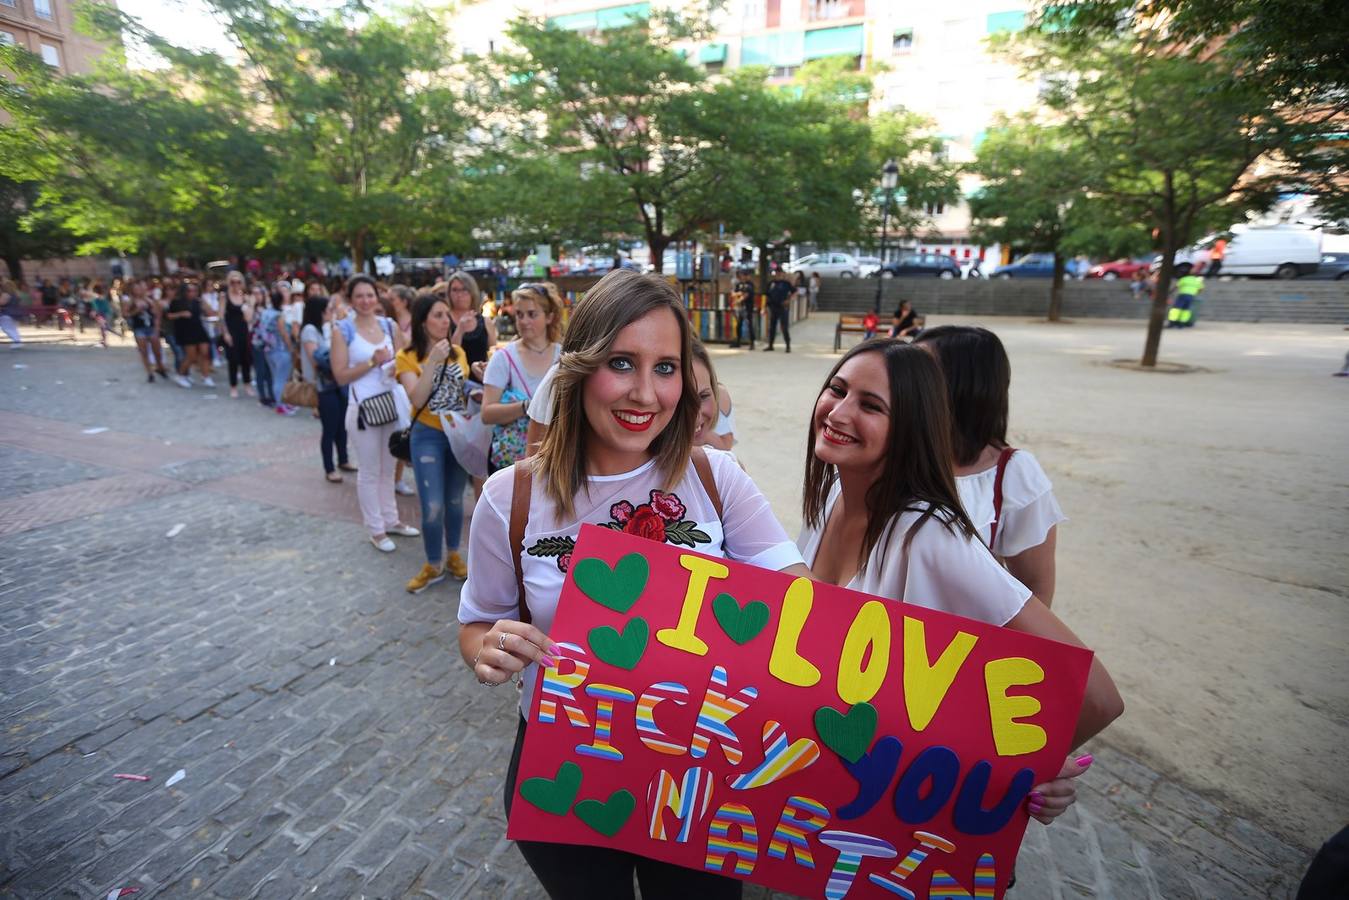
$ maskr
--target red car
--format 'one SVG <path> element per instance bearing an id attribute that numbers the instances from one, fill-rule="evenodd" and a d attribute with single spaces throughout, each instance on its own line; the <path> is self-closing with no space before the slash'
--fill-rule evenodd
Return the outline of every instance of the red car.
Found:
<path id="1" fill-rule="evenodd" d="M 1086 278 L 1099 278 L 1107 280 L 1113 280 L 1121 278 L 1127 279 L 1131 278 L 1140 270 L 1146 271 L 1150 264 L 1148 260 L 1139 260 L 1119 259 L 1113 261 L 1094 265 L 1087 271 Z"/>

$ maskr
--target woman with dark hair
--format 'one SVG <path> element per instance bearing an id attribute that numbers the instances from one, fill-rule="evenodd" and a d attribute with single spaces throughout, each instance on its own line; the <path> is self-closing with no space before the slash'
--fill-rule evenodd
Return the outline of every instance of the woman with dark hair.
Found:
<path id="1" fill-rule="evenodd" d="M 379 314 L 382 310 L 375 281 L 367 275 L 354 275 L 347 283 L 345 292 L 356 315 L 333 322 L 330 359 L 335 381 L 350 388 L 345 427 L 358 456 L 357 495 L 371 544 L 381 552 L 392 552 L 397 548 L 389 535 L 419 537 L 420 530 L 400 522 L 394 487 L 394 458 L 388 451 L 388 441 L 393 431 L 411 424 L 407 394 L 395 380 L 393 363 L 396 350 L 401 349 L 401 337 L 394 322 Z"/>
<path id="2" fill-rule="evenodd" d="M 555 421 L 537 454 L 489 477 L 474 512 L 469 541 L 469 577 L 461 589 L 459 642 L 463 660 L 483 685 L 502 685 L 523 674 L 522 708 L 532 700 L 537 661 L 550 666 L 562 651 L 548 639 L 576 538 L 584 523 L 601 524 L 664 541 L 667 525 L 690 537 L 697 552 L 808 576 L 798 553 L 771 512 L 765 498 L 728 453 L 693 446 L 699 411 L 692 368 L 691 333 L 681 296 L 664 280 L 620 268 L 605 275 L 575 308 L 554 379 Z M 739 898 L 740 881 L 599 847 L 521 841 L 518 846 L 548 895 L 554 899 L 632 897 L 634 872 L 645 897 Z M 505 786 L 506 810 L 511 809 L 526 724 L 521 716 Z M 511 539 L 512 507 L 518 492 L 527 498 L 519 544 Z M 523 597 L 517 588 L 516 565 L 522 573 Z"/>
<path id="3" fill-rule="evenodd" d="M 1033 593 L 1001 567 L 978 536 L 977 529 L 962 507 L 952 471 L 951 424 L 941 369 L 928 351 L 897 339 L 878 339 L 856 346 L 834 367 L 817 399 L 808 428 L 809 453 L 805 468 L 803 510 L 804 529 L 798 543 L 816 578 L 890 600 L 908 602 L 1078 646 L 1082 643 Z M 1124 704 L 1098 655 L 1093 662 L 1073 744 L 1078 746 L 1122 714 Z M 1037 787 L 1029 797 L 1030 813 L 1045 823 L 1066 810 L 1076 795 L 1071 779 L 1085 771 L 1092 758 L 1068 759 L 1057 780 Z"/>
<path id="4" fill-rule="evenodd" d="M 951 434 L 956 480 L 961 500 L 980 536 L 1016 578 L 1028 587 L 1048 607 L 1052 602 L 1056 578 L 1056 529 L 1065 518 L 1055 497 L 1049 478 L 1029 451 L 1012 448 L 1007 441 L 1010 362 L 998 336 L 983 328 L 968 326 L 940 326 L 924 332 L 916 341 L 934 352 L 943 372 L 952 415 Z"/>
<path id="5" fill-rule="evenodd" d="M 189 388 L 193 385 L 189 378 L 193 365 L 197 366 L 202 376 L 204 386 L 213 387 L 209 338 L 202 319 L 202 310 L 196 282 L 184 281 L 179 286 L 166 315 L 173 325 L 175 340 L 182 349 L 182 358 L 179 365 L 176 381 L 181 387 Z"/>
<path id="6" fill-rule="evenodd" d="M 447 573 L 457 579 L 464 579 L 468 570 L 459 552 L 463 520 L 463 495 L 468 476 L 455 457 L 442 426 L 441 413 L 466 411 L 465 388 L 468 364 L 462 349 L 449 341 L 451 323 L 449 303 L 437 294 L 427 294 L 413 302 L 411 324 L 411 344 L 396 355 L 395 370 L 413 408 L 420 410 L 411 426 L 410 441 L 411 457 L 421 509 L 421 526 L 426 562 L 406 586 L 409 593 L 418 593 L 445 578 Z"/>
<path id="7" fill-rule="evenodd" d="M 164 366 L 159 334 L 161 323 L 159 307 L 149 295 L 146 283 L 141 279 L 132 279 L 127 286 L 127 292 L 123 296 L 122 316 L 130 325 L 147 377 L 147 382 L 154 383 L 156 371 L 162 378 L 168 379 Z"/>
<path id="8" fill-rule="evenodd" d="M 302 374 L 306 381 L 315 385 L 317 396 L 317 410 L 322 426 L 320 453 L 326 479 L 331 483 L 341 483 L 343 479 L 334 467 L 333 456 L 336 449 L 337 467 L 350 472 L 355 469 L 348 463 L 347 437 L 344 420 L 347 406 L 345 389 L 333 379 L 331 365 L 319 365 L 314 356 L 321 351 L 329 351 L 329 338 L 324 335 L 324 325 L 328 318 L 331 304 L 328 298 L 315 294 L 305 301 L 300 337 Z"/>
<path id="9" fill-rule="evenodd" d="M 258 313 L 257 337 L 270 379 L 268 395 L 272 399 L 276 413 L 282 415 L 295 415 L 296 409 L 282 402 L 284 387 L 289 380 L 293 363 L 291 338 L 285 320 L 284 309 L 288 299 L 288 282 L 277 282 L 281 289 L 274 288 L 270 296 L 268 305 Z"/>

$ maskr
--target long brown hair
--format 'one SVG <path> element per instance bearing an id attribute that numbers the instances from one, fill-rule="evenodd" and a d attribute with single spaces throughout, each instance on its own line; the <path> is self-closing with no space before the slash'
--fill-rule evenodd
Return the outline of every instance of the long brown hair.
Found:
<path id="1" fill-rule="evenodd" d="M 867 525 L 859 557 L 863 566 L 899 515 L 910 510 L 921 514 L 904 538 L 905 551 L 917 530 L 931 518 L 949 530 L 975 539 L 978 533 L 960 503 L 953 473 L 950 417 L 942 372 L 933 356 L 922 348 L 898 339 L 877 339 L 857 345 L 841 358 L 824 382 L 823 393 L 846 362 L 865 353 L 881 354 L 888 374 L 889 388 L 890 426 L 882 471 L 866 493 Z M 823 529 L 828 498 L 839 475 L 835 467 L 820 460 L 814 453 L 816 434 L 814 408 L 812 404 L 803 490 L 803 520 L 811 527 Z"/>
<path id="2" fill-rule="evenodd" d="M 607 361 L 610 348 L 623 328 L 653 311 L 668 309 L 675 317 L 679 325 L 682 390 L 678 407 L 662 432 L 653 439 L 650 448 L 668 491 L 681 479 L 687 468 L 698 414 L 698 400 L 692 369 L 691 333 L 681 298 L 671 286 L 661 278 L 621 269 L 606 274 L 576 306 L 567 330 L 553 384 L 553 416 L 548 433 L 532 463 L 545 478 L 544 490 L 557 507 L 559 519 L 573 515 L 575 497 L 585 487 L 588 473 L 587 448 L 592 438 L 582 402 L 585 380 Z"/>

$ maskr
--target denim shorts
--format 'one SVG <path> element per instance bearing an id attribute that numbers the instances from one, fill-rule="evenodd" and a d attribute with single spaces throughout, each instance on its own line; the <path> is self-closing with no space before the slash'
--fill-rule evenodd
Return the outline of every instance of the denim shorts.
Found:
<path id="1" fill-rule="evenodd" d="M 133 336 L 138 339 L 149 339 L 153 337 L 154 331 L 153 327 L 148 328 L 133 328 Z"/>

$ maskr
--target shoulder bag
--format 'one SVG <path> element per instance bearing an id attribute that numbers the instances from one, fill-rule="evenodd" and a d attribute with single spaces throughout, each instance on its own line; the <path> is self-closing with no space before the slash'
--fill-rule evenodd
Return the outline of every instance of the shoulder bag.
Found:
<path id="1" fill-rule="evenodd" d="M 414 413 L 407 428 L 394 430 L 390 435 L 388 441 L 388 448 L 391 455 L 406 463 L 411 463 L 410 433 L 413 426 L 422 412 L 428 405 L 445 373 L 445 365 L 442 364 L 434 379 L 426 400 Z"/>

